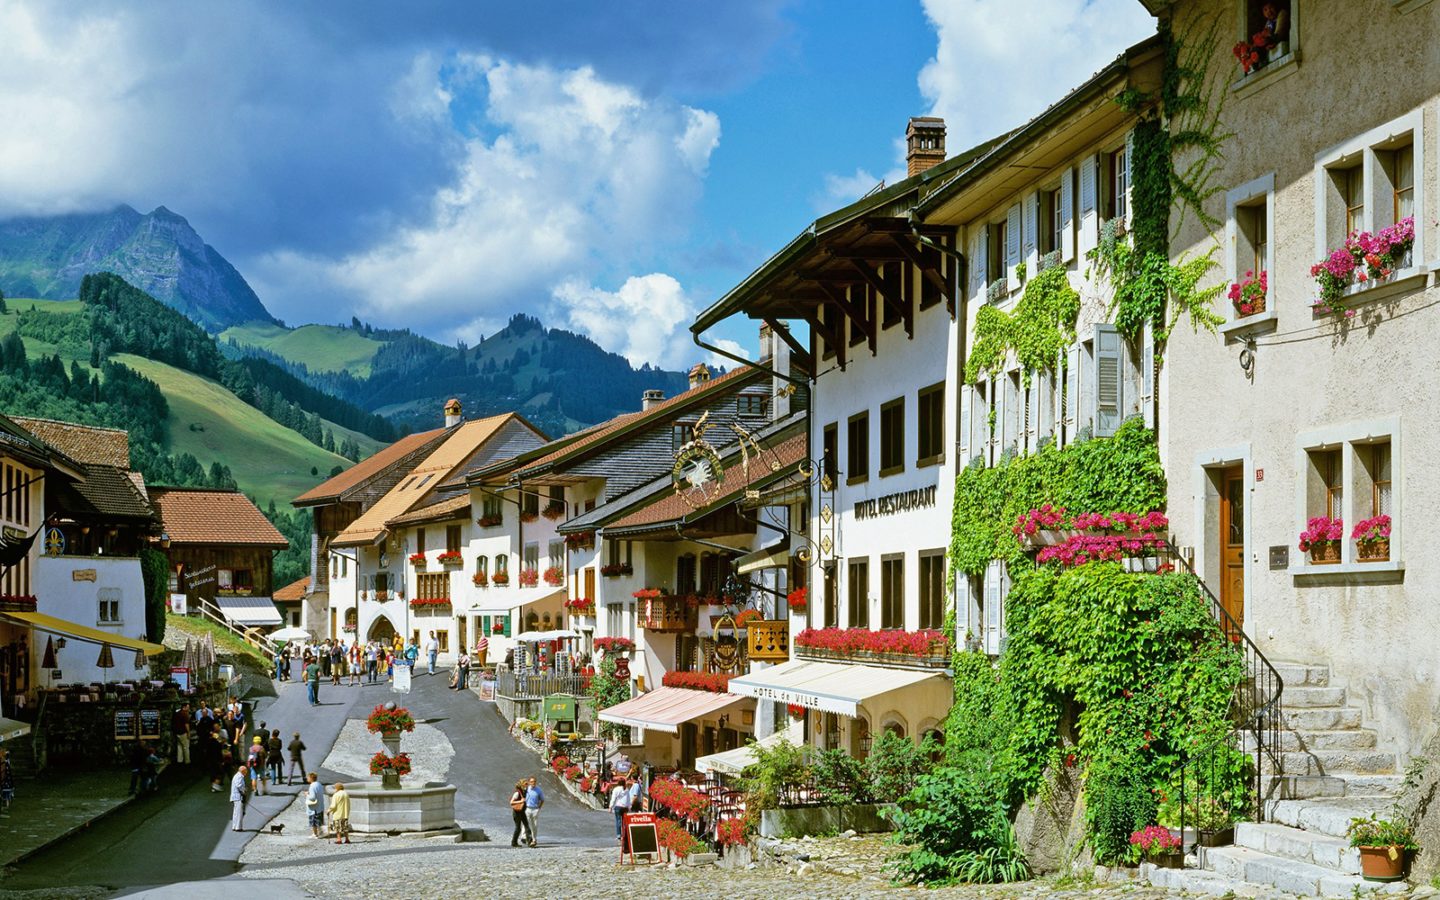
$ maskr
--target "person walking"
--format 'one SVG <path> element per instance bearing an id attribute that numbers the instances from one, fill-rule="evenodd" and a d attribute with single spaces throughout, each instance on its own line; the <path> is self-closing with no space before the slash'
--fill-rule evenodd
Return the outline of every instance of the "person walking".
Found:
<path id="1" fill-rule="evenodd" d="M 360 684 L 360 679 L 363 662 L 363 654 L 357 641 L 352 641 L 348 653 L 348 668 L 350 681 L 350 685 L 357 686 Z"/>
<path id="2" fill-rule="evenodd" d="M 270 772 L 270 780 L 273 785 L 278 786 L 284 779 L 284 745 L 278 729 L 273 729 L 266 743 L 266 757 Z"/>
<path id="3" fill-rule="evenodd" d="M 191 737 L 192 725 L 189 704 L 184 702 L 175 712 L 172 716 L 172 731 L 175 741 L 175 760 L 177 764 L 189 765 L 191 761 Z"/>
<path id="4" fill-rule="evenodd" d="M 329 805 L 329 810 L 337 844 L 351 844 L 349 837 L 350 829 L 349 821 L 350 813 L 350 801 L 343 783 L 337 783 Z"/>
<path id="5" fill-rule="evenodd" d="M 413 638 L 404 650 L 404 656 L 405 664 L 409 666 L 411 670 L 412 678 L 415 673 L 415 666 L 420 654 L 419 648 Z"/>
<path id="6" fill-rule="evenodd" d="M 528 821 L 525 814 L 526 780 L 517 781 L 509 801 L 514 825 L 511 847 L 520 847 L 521 834 L 523 830 L 525 836 L 524 841 L 527 845 L 531 843 Z"/>
<path id="7" fill-rule="evenodd" d="M 342 643 L 338 640 L 331 644 L 329 653 L 331 662 L 331 685 L 340 686 L 346 659 L 345 649 Z"/>
<path id="8" fill-rule="evenodd" d="M 468 685 L 468 681 L 470 666 L 470 658 L 468 654 L 462 651 L 461 656 L 457 659 L 456 668 L 456 675 L 454 683 L 452 686 L 454 690 L 465 690 Z"/>
<path id="9" fill-rule="evenodd" d="M 544 795 L 535 777 L 531 776 L 528 781 L 525 799 L 525 812 L 529 834 L 529 846 L 533 848 L 537 847 L 538 839 L 538 816 L 545 802 Z"/>
<path id="10" fill-rule="evenodd" d="M 273 657 L 273 662 L 276 681 L 286 681 L 288 657 L 286 650 L 285 645 L 281 645 L 276 648 Z"/>
<path id="11" fill-rule="evenodd" d="M 321 673 L 323 677 L 328 678 L 331 676 L 331 669 L 332 665 L 329 642 L 328 639 L 317 648 L 316 654 L 321 666 Z"/>
<path id="12" fill-rule="evenodd" d="M 315 706 L 319 705 L 318 694 L 319 690 L 320 670 L 319 664 L 312 658 L 305 668 L 304 672 L 306 680 L 308 698 L 310 705 Z"/>
<path id="13" fill-rule="evenodd" d="M 303 752 L 307 749 L 302 740 L 299 732 L 295 732 L 288 746 L 288 750 L 290 759 L 288 775 L 288 782 L 293 785 L 297 768 L 303 780 L 305 773 L 303 758 Z"/>
<path id="14" fill-rule="evenodd" d="M 311 772 L 305 778 L 308 783 L 305 792 L 305 803 L 307 814 L 307 819 L 312 831 L 312 836 L 318 839 L 323 837 L 323 830 L 326 808 L 323 785 L 319 781 L 317 773 Z"/>
<path id="15" fill-rule="evenodd" d="M 137 793 L 142 783 L 144 772 L 150 753 L 149 745 L 143 741 L 137 741 L 133 747 L 130 754 L 131 779 L 129 789 L 129 793 L 133 795 Z"/>
<path id="16" fill-rule="evenodd" d="M 231 781 L 230 792 L 230 797 L 232 804 L 232 823 L 231 830 L 237 832 L 243 830 L 243 819 L 249 795 L 248 769 L 242 764 L 237 770 Z"/>
<path id="17" fill-rule="evenodd" d="M 265 795 L 266 776 L 266 750 L 264 740 L 258 733 L 252 739 L 247 758 L 246 765 L 250 773 L 252 790 L 255 795 Z"/>
<path id="18" fill-rule="evenodd" d="M 615 783 L 610 793 L 609 804 L 614 817 L 617 842 L 622 842 L 622 831 L 623 817 L 630 812 L 630 793 L 628 789 L 628 785 L 623 779 Z"/>
<path id="19" fill-rule="evenodd" d="M 476 643 L 472 664 L 476 667 L 483 669 L 486 664 L 486 657 L 488 653 L 489 643 L 488 638 L 482 633 Z"/>
<path id="20" fill-rule="evenodd" d="M 439 646 L 438 640 L 436 636 L 436 632 L 431 630 L 425 645 L 425 651 L 428 663 L 428 672 L 432 677 L 435 673 L 435 668 L 438 656 Z"/>

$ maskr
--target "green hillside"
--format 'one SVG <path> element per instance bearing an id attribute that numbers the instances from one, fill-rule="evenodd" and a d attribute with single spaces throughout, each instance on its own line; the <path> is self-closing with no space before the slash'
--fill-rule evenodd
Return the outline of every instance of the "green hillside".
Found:
<path id="1" fill-rule="evenodd" d="M 169 450 L 174 453 L 190 452 L 205 466 L 216 460 L 229 467 L 241 489 L 255 497 L 262 508 L 273 499 L 281 507 L 328 476 L 334 466 L 348 467 L 351 462 L 312 444 L 296 432 L 278 424 L 216 382 L 165 364 L 129 354 L 117 354 L 111 358 L 157 383 L 170 405 Z M 365 437 L 367 453 L 374 449 L 375 441 Z M 320 475 L 310 474 L 313 467 Z"/>
<path id="2" fill-rule="evenodd" d="M 240 345 L 259 348 L 291 361 L 302 363 L 312 372 L 347 372 L 363 379 L 371 375 L 373 359 L 384 343 L 365 336 L 351 329 L 322 325 L 304 325 L 291 330 L 272 323 L 258 321 L 230 327 L 217 336 L 223 342 L 231 340 Z"/>

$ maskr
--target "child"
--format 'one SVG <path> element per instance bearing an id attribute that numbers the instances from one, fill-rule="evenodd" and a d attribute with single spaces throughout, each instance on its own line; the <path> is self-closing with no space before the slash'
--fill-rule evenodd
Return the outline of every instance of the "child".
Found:
<path id="1" fill-rule="evenodd" d="M 306 777 L 308 783 L 305 802 L 309 824 L 312 830 L 312 836 L 318 839 L 323 837 L 323 827 L 326 808 L 324 801 L 324 789 L 318 779 L 318 773 L 310 772 Z"/>

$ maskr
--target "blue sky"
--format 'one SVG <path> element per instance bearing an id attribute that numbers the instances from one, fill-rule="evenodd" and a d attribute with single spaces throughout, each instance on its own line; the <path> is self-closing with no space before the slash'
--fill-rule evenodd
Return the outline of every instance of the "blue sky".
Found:
<path id="1" fill-rule="evenodd" d="M 902 134 L 909 115 L 943 114 L 952 152 L 1028 119 L 1154 27 L 1137 0 L 801 0 L 684 5 L 661 0 L 603 3 L 190 3 L 173 0 L 69 6 L 0 0 L 10 80 L 0 102 L 0 216 L 164 205 L 183 215 L 247 277 L 273 313 L 290 323 L 347 321 L 352 314 L 386 326 L 407 326 L 441 340 L 476 339 L 520 311 L 587 334 L 631 359 L 680 368 L 700 355 L 685 330 L 690 319 L 819 215 L 900 174 Z M 753 349 L 750 325 L 736 322 L 717 336 Z"/>

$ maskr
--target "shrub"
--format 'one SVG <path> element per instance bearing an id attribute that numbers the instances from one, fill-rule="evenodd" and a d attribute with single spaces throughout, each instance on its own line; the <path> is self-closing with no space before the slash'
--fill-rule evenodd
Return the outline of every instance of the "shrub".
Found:
<path id="1" fill-rule="evenodd" d="M 716 826 L 716 840 L 720 847 L 728 847 L 746 844 L 746 837 L 743 819 L 734 818 L 723 820 Z"/>
<path id="2" fill-rule="evenodd" d="M 915 845 L 895 861 L 894 870 L 904 880 L 930 883 L 950 881 L 970 875 L 1013 875 L 1025 862 L 1015 844 L 1003 801 L 993 777 L 978 755 L 972 755 L 960 765 L 945 767 L 919 777 L 917 786 L 900 801 L 899 809 L 891 813 L 899 842 Z"/>
<path id="3" fill-rule="evenodd" d="M 756 761 L 746 768 L 743 782 L 746 793 L 747 821 L 758 822 L 759 810 L 776 808 L 784 785 L 805 779 L 810 774 L 804 749 L 783 740 L 770 747 L 762 747 L 753 738 L 749 745 Z"/>
<path id="4" fill-rule="evenodd" d="M 920 775 L 932 768 L 931 758 L 939 752 L 941 746 L 931 737 L 926 737 L 918 746 L 910 739 L 883 730 L 873 741 L 865 766 L 872 799 L 877 802 L 895 802 L 914 788 Z"/>
<path id="5" fill-rule="evenodd" d="M 829 749 L 816 754 L 813 765 L 813 772 L 817 789 L 826 803 L 838 806 L 846 806 L 870 801 L 870 786 L 865 764 L 842 749 Z"/>
<path id="6" fill-rule="evenodd" d="M 1132 834 L 1145 828 L 1156 820 L 1156 803 L 1151 790 L 1132 773 L 1093 775 L 1087 793 L 1087 816 L 1092 844 L 1097 862 L 1106 865 L 1138 862 L 1140 852 L 1131 841 Z"/>

